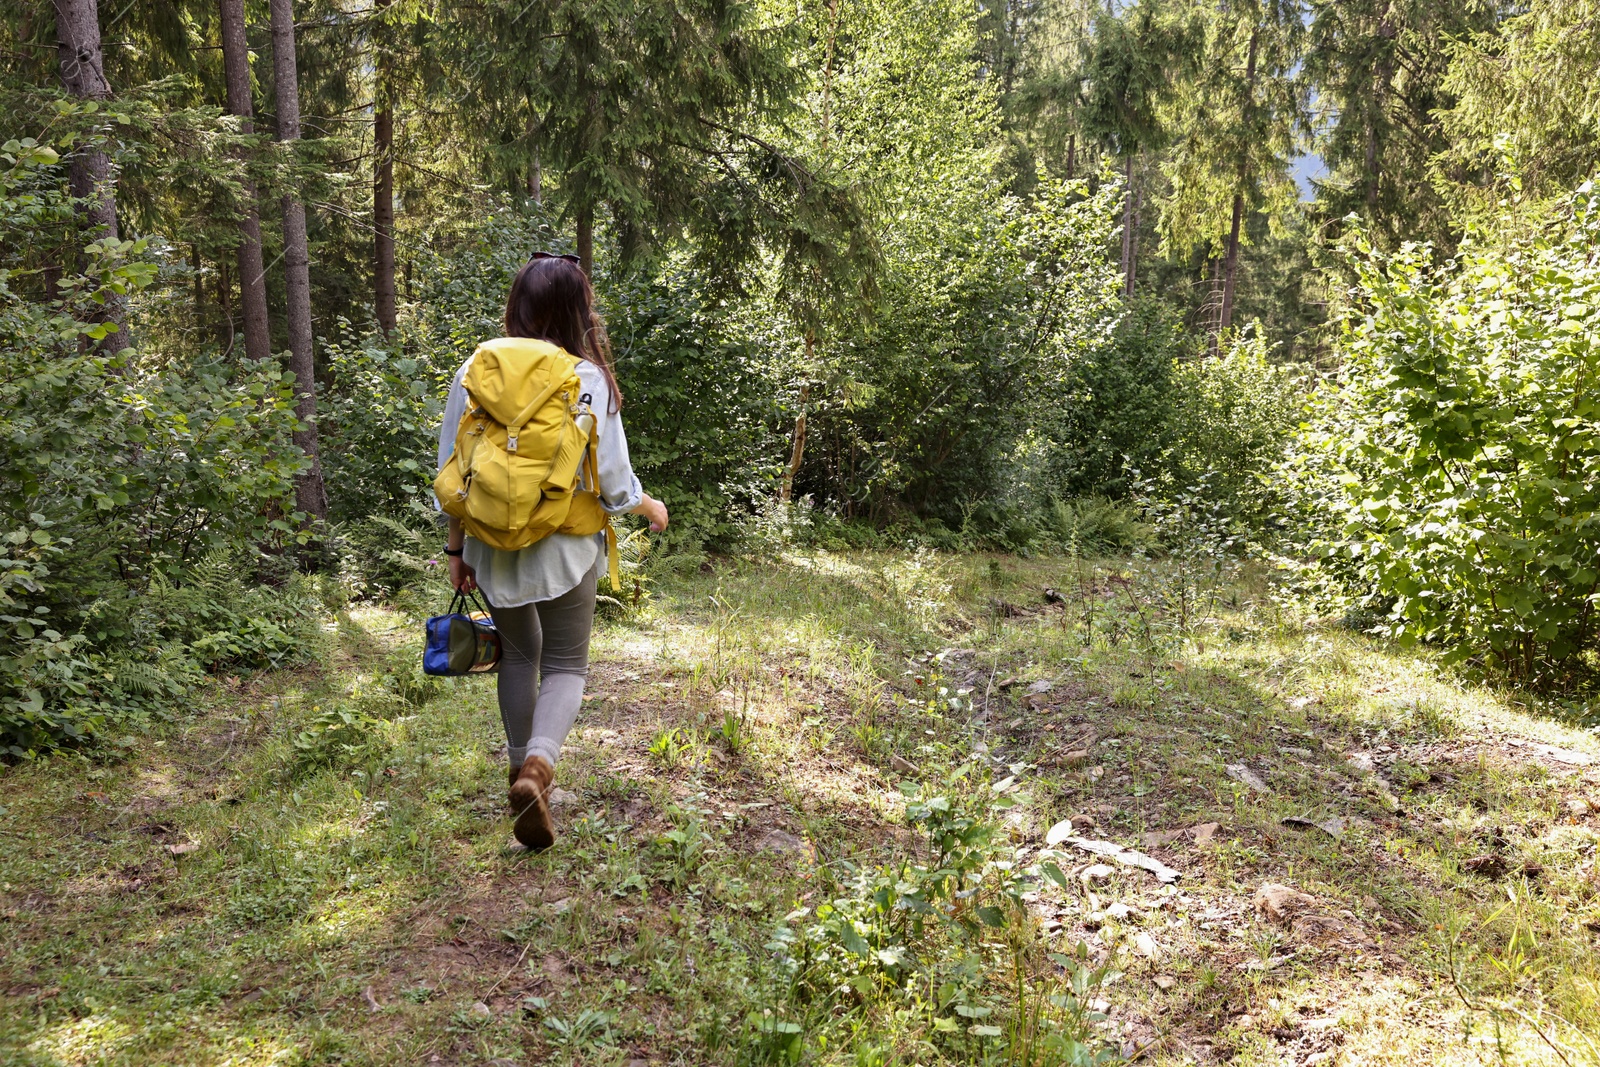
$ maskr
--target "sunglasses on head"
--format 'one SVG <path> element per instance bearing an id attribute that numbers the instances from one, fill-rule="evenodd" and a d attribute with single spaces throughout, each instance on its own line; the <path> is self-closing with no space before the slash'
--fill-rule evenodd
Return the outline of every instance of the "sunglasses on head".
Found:
<path id="1" fill-rule="evenodd" d="M 548 259 L 560 259 L 575 265 L 581 265 L 581 260 L 577 255 L 569 254 L 559 254 L 541 251 L 532 253 L 529 262 Z"/>

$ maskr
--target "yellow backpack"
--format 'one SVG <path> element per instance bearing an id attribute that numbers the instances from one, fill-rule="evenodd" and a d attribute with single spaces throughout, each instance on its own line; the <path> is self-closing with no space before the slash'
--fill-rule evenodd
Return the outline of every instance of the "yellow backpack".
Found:
<path id="1" fill-rule="evenodd" d="M 582 401 L 576 358 L 554 344 L 529 338 L 499 338 L 479 345 L 463 382 L 469 402 L 457 429 L 454 452 L 437 474 L 433 488 L 444 512 L 460 520 L 468 534 L 488 546 L 509 551 L 524 548 L 555 532 L 588 536 L 605 530 L 613 589 L 621 588 L 615 534 L 598 498 L 596 418 Z M 579 472 L 587 471 L 589 490 L 583 490 Z"/>

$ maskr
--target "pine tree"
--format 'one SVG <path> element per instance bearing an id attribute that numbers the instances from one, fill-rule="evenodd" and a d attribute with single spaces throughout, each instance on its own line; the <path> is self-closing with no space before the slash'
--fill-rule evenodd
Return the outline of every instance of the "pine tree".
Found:
<path id="1" fill-rule="evenodd" d="M 244 324 L 246 355 L 255 362 L 271 356 L 266 279 L 263 261 L 258 196 L 254 181 L 246 173 L 240 182 L 243 207 L 239 224 L 240 234 L 236 257 Z M 253 133 L 253 107 L 245 17 L 243 0 L 220 0 L 222 51 L 224 60 L 228 111 L 239 119 L 240 132 L 247 135 Z"/>
<path id="2" fill-rule="evenodd" d="M 61 79 L 69 94 L 83 101 L 106 101 L 112 96 L 104 70 L 97 0 L 54 0 L 56 14 L 57 52 Z M 119 238 L 115 181 L 110 161 L 103 147 L 91 140 L 79 146 L 71 158 L 69 170 L 71 190 L 87 228 L 96 239 L 115 241 Z M 123 301 L 115 292 L 100 293 L 103 302 L 96 319 L 110 328 L 96 346 L 108 354 L 127 346 L 127 336 L 122 327 L 126 317 Z"/>
<path id="3" fill-rule="evenodd" d="M 1221 295 L 1217 325 L 1219 333 L 1232 326 L 1241 246 L 1246 237 L 1247 214 L 1264 210 L 1270 215 L 1291 208 L 1298 198 L 1289 170 L 1297 148 L 1297 134 L 1305 120 L 1305 87 L 1294 75 L 1301 58 L 1305 27 L 1295 0 L 1232 0 L 1218 8 L 1202 4 L 1190 8 L 1190 17 L 1204 27 L 1203 44 L 1195 51 L 1195 64 L 1170 104 L 1171 154 L 1163 166 L 1172 188 L 1162 203 L 1160 224 L 1167 254 L 1186 259 L 1197 247 L 1216 260 Z"/>
<path id="4" fill-rule="evenodd" d="M 392 0 L 377 0 L 376 8 L 378 19 L 374 41 L 374 65 L 373 210 L 374 232 L 373 281 L 375 316 L 379 329 L 386 335 L 392 335 L 397 327 L 394 228 L 394 122 L 395 84 L 386 23 L 383 17 L 391 7 Z"/>
<path id="5" fill-rule="evenodd" d="M 290 366 L 295 377 L 298 396 L 296 410 L 302 426 L 294 432 L 295 442 L 310 462 L 298 485 L 298 505 L 302 512 L 320 519 L 327 516 L 327 502 L 320 464 L 316 423 L 316 391 L 310 297 L 309 258 L 304 205 L 291 187 L 282 196 L 287 317 L 291 355 Z M 293 0 L 271 0 L 270 11 L 273 41 L 278 140 L 293 149 L 300 138 L 300 116 Z"/>
<path id="6" fill-rule="evenodd" d="M 756 27 L 746 6 L 717 0 L 622 0 L 604 5 L 568 0 L 532 5 L 519 0 L 491 0 L 478 7 L 458 9 L 451 31 L 456 57 L 451 65 L 470 104 L 464 115 L 470 131 L 495 146 L 500 165 L 520 177 L 538 172 L 545 200 L 555 193 L 575 232 L 578 255 L 590 271 L 597 212 L 609 211 L 624 256 L 635 255 L 712 206 L 700 194 L 720 176 L 728 135 L 753 110 L 783 104 L 794 79 L 777 36 Z"/>

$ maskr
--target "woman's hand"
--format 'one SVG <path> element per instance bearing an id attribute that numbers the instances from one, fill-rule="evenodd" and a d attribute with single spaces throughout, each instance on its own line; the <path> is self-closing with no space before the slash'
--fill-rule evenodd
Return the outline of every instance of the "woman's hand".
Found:
<path id="1" fill-rule="evenodd" d="M 669 515 L 667 509 L 663 503 L 645 493 L 639 504 L 632 509 L 632 513 L 645 517 L 649 521 L 651 532 L 659 532 L 665 530 L 669 523 Z"/>
<path id="2" fill-rule="evenodd" d="M 459 592 L 464 593 L 471 593 L 477 589 L 474 568 L 466 564 L 460 556 L 448 556 L 451 587 Z"/>

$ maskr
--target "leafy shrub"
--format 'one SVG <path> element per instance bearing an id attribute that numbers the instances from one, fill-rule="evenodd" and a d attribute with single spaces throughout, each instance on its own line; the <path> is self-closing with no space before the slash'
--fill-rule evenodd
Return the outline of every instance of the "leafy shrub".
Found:
<path id="1" fill-rule="evenodd" d="M 1083 997 L 1114 975 L 1087 967 L 1077 958 L 1052 954 L 1050 960 L 1064 969 L 1069 981 L 1060 983 L 1043 957 L 1022 897 L 1049 879 L 1065 889 L 1069 880 L 1053 863 L 1024 870 L 1015 865 L 994 817 L 1010 800 L 983 785 L 963 795 L 957 791 L 967 770 L 958 770 L 943 793 L 927 793 L 911 782 L 903 786 L 908 822 L 924 835 L 924 859 L 879 867 L 847 867 L 824 901 L 791 913 L 769 944 L 788 979 L 795 1008 L 801 1013 L 853 1007 L 875 1018 L 896 1010 L 928 1022 L 918 1037 L 961 1062 L 984 1062 L 987 1051 L 1006 1050 L 1010 1062 L 1053 1064 L 1108 1062 L 1116 1056 L 1093 1035 Z M 780 1061 L 797 1049 L 797 1030 L 761 1024 L 753 1018 L 751 1042 Z"/>
<path id="2" fill-rule="evenodd" d="M 1209 502 L 1250 526 L 1259 528 L 1282 509 L 1282 501 L 1273 475 L 1299 423 L 1304 406 L 1306 376 L 1301 367 L 1272 364 L 1264 331 L 1257 325 L 1231 338 L 1220 354 L 1179 363 L 1172 371 L 1176 402 L 1170 416 L 1170 446 L 1160 465 L 1169 473 L 1169 480 L 1184 489 L 1202 489 Z"/>
<path id="3" fill-rule="evenodd" d="M 341 703 L 325 709 L 313 707 L 315 714 L 291 739 L 296 771 L 301 774 L 325 767 L 340 767 L 356 760 L 374 746 L 374 731 L 380 720 L 360 709 Z"/>
<path id="4" fill-rule="evenodd" d="M 1384 255 L 1358 243 L 1358 297 L 1342 326 L 1344 368 L 1317 391 L 1311 423 L 1289 465 L 1319 566 L 1312 574 L 1326 593 L 1350 596 L 1383 614 L 1379 630 L 1407 643 L 1421 641 L 1442 645 L 1449 659 L 1480 659 L 1525 682 L 1572 669 L 1581 653 L 1595 649 L 1595 604 L 1600 582 L 1600 439 L 1597 435 L 1600 307 L 1600 196 L 1587 184 L 1545 232 L 1498 245 L 1469 242 L 1452 262 L 1434 266 L 1425 247 Z"/>
<path id="5" fill-rule="evenodd" d="M 1139 519 L 1137 512 L 1127 505 L 1114 502 L 1100 496 L 1090 496 L 1071 501 L 1052 500 L 1043 517 L 1046 534 L 1056 545 L 1086 552 L 1112 552 L 1133 550 L 1147 544 L 1152 536 L 1152 529 Z"/>
<path id="6" fill-rule="evenodd" d="M 1067 363 L 1056 380 L 1044 383 L 1034 464 L 1040 468 L 1029 487 L 1040 501 L 1098 495 L 1119 499 L 1128 494 L 1131 470 L 1150 472 L 1161 467 L 1174 439 L 1173 422 L 1179 403 L 1175 369 L 1184 351 L 1179 322 L 1167 308 L 1149 301 L 1135 304 L 1104 343 L 1089 348 Z"/>
<path id="7" fill-rule="evenodd" d="M 91 346 L 112 333 L 99 319 L 108 297 L 138 297 L 156 281 L 158 262 L 143 241 L 91 240 L 79 232 L 65 168 L 49 148 L 19 141 L 5 145 L 0 181 L 0 408 L 7 413 L 0 439 L 0 616 L 8 639 L 0 660 L 0 753 L 16 759 L 63 744 L 116 739 L 138 722 L 161 713 L 208 668 L 265 666 L 292 656 L 299 631 L 288 617 L 302 606 L 294 595 L 250 595 L 243 580 L 208 577 L 203 562 L 225 556 L 232 575 L 280 572 L 283 553 L 298 542 L 292 483 L 305 461 L 290 439 L 295 424 L 290 384 L 277 364 L 234 368 L 217 361 L 214 349 L 185 347 L 183 360 L 127 349 L 111 357 Z M 58 256 L 80 254 L 82 269 L 47 287 L 42 281 Z"/>
<path id="8" fill-rule="evenodd" d="M 336 336 L 321 340 L 320 355 L 331 385 L 319 397 L 319 429 L 323 469 L 329 489 L 330 519 L 352 521 L 401 512 L 413 501 L 431 502 L 434 462 L 444 397 L 454 373 L 464 356 L 449 350 L 431 353 L 431 359 L 409 353 L 376 337 L 359 337 L 348 323 L 342 323 Z"/>
<path id="9" fill-rule="evenodd" d="M 736 517 L 773 491 L 783 440 L 773 432 L 778 418 L 771 340 L 754 324 L 730 320 L 725 306 L 690 272 L 669 268 L 660 275 L 613 279 L 603 292 L 634 468 L 649 492 L 665 501 L 673 516 L 664 539 L 668 546 L 699 541 L 726 542 L 738 535 Z"/>

